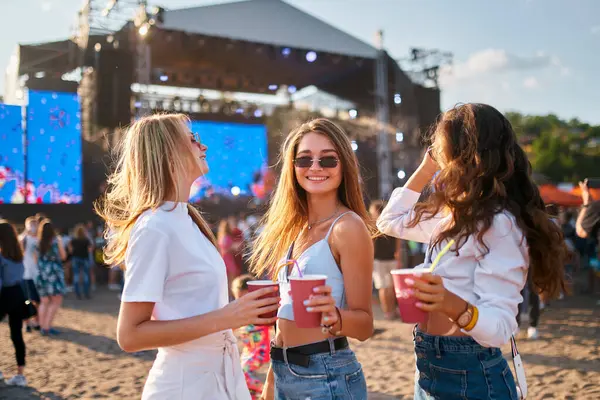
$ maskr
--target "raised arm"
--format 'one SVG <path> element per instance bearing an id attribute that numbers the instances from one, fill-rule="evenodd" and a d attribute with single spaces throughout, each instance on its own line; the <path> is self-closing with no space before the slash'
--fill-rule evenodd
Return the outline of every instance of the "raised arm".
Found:
<path id="1" fill-rule="evenodd" d="M 387 205 L 381 214 L 377 221 L 377 227 L 384 234 L 406 240 L 410 240 L 425 243 L 429 242 L 432 234 L 442 217 L 437 215 L 429 219 L 425 219 L 421 221 L 414 227 L 408 227 L 408 225 L 413 219 L 415 215 L 414 210 L 414 206 L 417 202 L 424 187 L 431 181 L 437 170 L 437 164 L 426 154 L 421 164 L 409 179 L 404 187 L 395 189 Z"/>

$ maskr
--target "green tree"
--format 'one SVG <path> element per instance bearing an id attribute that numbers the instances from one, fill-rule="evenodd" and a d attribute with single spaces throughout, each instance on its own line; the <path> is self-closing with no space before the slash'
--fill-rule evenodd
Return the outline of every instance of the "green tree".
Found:
<path id="1" fill-rule="evenodd" d="M 528 152 L 534 171 L 546 176 L 555 182 L 575 182 L 587 177 L 600 175 L 600 126 L 593 126 L 574 118 L 568 121 L 562 120 L 555 115 L 539 116 L 524 115 L 517 112 L 510 112 L 505 114 L 511 122 L 520 142 Z"/>

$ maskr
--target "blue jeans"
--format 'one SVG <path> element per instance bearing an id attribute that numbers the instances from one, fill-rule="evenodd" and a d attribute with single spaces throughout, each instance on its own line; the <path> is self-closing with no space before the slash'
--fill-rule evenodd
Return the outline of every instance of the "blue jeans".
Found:
<path id="1" fill-rule="evenodd" d="M 361 365 L 357 360 L 353 351 L 348 348 L 336 351 L 332 345 L 332 351 L 310 356 L 309 367 L 303 367 L 280 361 L 272 360 L 272 368 L 275 380 L 275 400 L 304 400 L 308 398 L 316 400 L 367 400 L 367 388 Z"/>
<path id="2" fill-rule="evenodd" d="M 79 297 L 81 296 L 80 279 L 80 272 L 83 273 L 83 292 L 86 297 L 88 297 L 90 292 L 90 262 L 88 258 L 73 257 L 72 260 L 73 282 L 76 295 Z"/>
<path id="3" fill-rule="evenodd" d="M 453 337 L 433 336 L 415 330 L 414 338 L 417 370 L 415 378 L 415 400 L 431 400 L 435 399 L 452 400 L 458 399 L 481 400 L 518 400 L 516 385 L 511 371 L 499 348 L 487 348 L 480 345 L 473 339 L 469 337 Z"/>

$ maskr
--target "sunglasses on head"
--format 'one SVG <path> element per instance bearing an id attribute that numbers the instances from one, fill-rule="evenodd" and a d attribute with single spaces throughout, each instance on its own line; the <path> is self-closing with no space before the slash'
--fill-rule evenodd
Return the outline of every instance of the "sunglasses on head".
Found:
<path id="1" fill-rule="evenodd" d="M 316 160 L 321 168 L 334 168 L 338 166 L 339 160 L 334 156 L 326 156 L 319 158 L 314 159 L 308 156 L 303 156 L 294 159 L 294 165 L 299 168 L 309 168 L 313 165 Z"/>

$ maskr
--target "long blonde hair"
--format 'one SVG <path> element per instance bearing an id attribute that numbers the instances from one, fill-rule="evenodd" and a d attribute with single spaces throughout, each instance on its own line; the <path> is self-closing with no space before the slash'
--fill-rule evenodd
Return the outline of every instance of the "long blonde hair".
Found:
<path id="1" fill-rule="evenodd" d="M 177 172 L 186 170 L 193 161 L 192 144 L 188 137 L 188 118 L 182 114 L 157 114 L 142 118 L 130 126 L 117 148 L 117 162 L 115 170 L 108 179 L 109 188 L 104 199 L 95 204 L 95 210 L 106 222 L 106 230 L 104 234 L 107 242 L 104 252 L 105 262 L 109 265 L 123 264 L 131 230 L 139 216 L 147 210 L 157 208 L 170 198 L 181 198 L 177 182 Z M 214 236 L 208 225 L 197 209 L 188 204 L 188 213 L 202 232 L 212 243 L 217 244 Z M 182 148 L 189 148 L 189 152 L 182 151 Z"/>
<path id="2" fill-rule="evenodd" d="M 294 129 L 287 137 L 282 147 L 279 161 L 282 165 L 282 171 L 268 210 L 263 219 L 264 228 L 254 244 L 252 254 L 250 258 L 250 269 L 256 276 L 263 276 L 266 272 L 271 278 L 275 273 L 279 262 L 285 255 L 288 249 L 308 222 L 308 209 L 306 193 L 298 183 L 295 176 L 294 161 L 299 143 L 306 134 L 313 132 L 323 135 L 332 142 L 339 156 L 343 174 L 342 181 L 338 189 L 338 197 L 342 204 L 361 217 L 373 235 L 376 231 L 373 220 L 369 215 L 365 206 L 358 164 L 349 139 L 344 131 L 332 121 L 322 118 L 318 118 L 303 124 Z"/>

